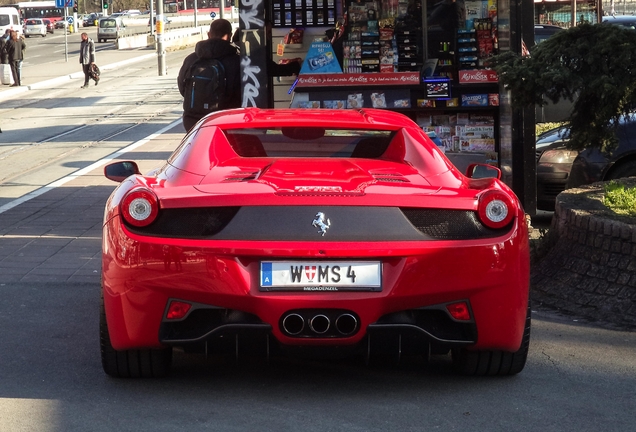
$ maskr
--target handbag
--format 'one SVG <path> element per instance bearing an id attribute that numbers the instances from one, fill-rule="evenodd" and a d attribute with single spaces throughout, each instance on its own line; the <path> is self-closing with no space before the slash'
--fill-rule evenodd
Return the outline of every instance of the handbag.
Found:
<path id="1" fill-rule="evenodd" d="M 90 68 L 89 73 L 90 78 L 91 78 L 97 81 L 98 80 L 99 80 L 100 75 L 100 71 L 99 67 L 95 64 L 93 63 Z"/>

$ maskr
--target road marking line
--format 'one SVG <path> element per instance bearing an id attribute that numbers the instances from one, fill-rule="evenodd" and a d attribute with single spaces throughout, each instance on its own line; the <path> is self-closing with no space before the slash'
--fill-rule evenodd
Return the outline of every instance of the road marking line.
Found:
<path id="1" fill-rule="evenodd" d="M 178 119 L 156 132 L 142 139 L 99 160 L 90 165 L 64 177 L 27 194 L 0 207 L 0 214 L 58 187 L 89 173 L 96 168 L 104 165 L 126 153 L 136 149 L 181 123 L 183 119 Z"/>

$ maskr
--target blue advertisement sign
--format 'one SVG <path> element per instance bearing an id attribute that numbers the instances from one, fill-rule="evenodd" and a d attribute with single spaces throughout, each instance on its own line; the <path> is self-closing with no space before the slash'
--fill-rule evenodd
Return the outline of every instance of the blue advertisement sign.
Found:
<path id="1" fill-rule="evenodd" d="M 327 42 L 313 42 L 310 47 L 302 66 L 300 73 L 305 74 L 310 73 L 314 74 L 319 73 L 342 73 L 342 70 L 333 50 L 331 43 Z"/>

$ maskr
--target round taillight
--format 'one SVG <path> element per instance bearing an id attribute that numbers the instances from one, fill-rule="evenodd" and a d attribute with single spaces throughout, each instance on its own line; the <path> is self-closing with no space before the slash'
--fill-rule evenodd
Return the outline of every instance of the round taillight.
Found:
<path id="1" fill-rule="evenodd" d="M 151 224 L 157 217 L 159 207 L 157 198 L 150 190 L 143 188 L 131 190 L 124 198 L 121 205 L 121 212 L 126 222 L 134 226 L 141 227 Z"/>
<path id="2" fill-rule="evenodd" d="M 501 228 L 507 225 L 512 219 L 514 215 L 513 212 L 514 211 L 511 199 L 505 194 L 499 191 L 489 191 L 480 196 L 479 201 L 479 216 L 481 221 L 487 226 L 491 228 Z"/>

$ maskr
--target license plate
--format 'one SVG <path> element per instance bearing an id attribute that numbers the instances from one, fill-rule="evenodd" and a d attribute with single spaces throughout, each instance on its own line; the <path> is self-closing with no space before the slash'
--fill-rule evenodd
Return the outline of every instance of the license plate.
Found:
<path id="1" fill-rule="evenodd" d="M 381 263 L 377 261 L 357 261 L 353 262 L 331 261 L 310 262 L 298 261 L 263 261 L 260 266 L 260 286 L 262 291 L 284 290 L 289 291 L 381 291 Z"/>

